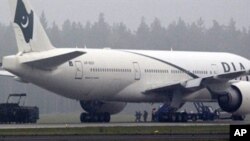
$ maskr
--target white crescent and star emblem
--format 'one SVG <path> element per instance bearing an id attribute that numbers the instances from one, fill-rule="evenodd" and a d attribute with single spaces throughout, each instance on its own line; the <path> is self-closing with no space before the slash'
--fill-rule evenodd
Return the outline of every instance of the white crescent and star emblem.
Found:
<path id="1" fill-rule="evenodd" d="M 25 19 L 25 17 L 24 15 L 22 18 L 23 21 L 26 19 L 26 22 L 24 24 L 22 21 L 21 25 L 23 28 L 27 28 L 29 24 L 29 17 L 27 15 Z"/>
<path id="2" fill-rule="evenodd" d="M 24 38 L 27 44 L 28 43 L 30 42 L 30 41 L 33 37 L 34 18 L 34 14 L 32 10 L 27 11 L 26 7 L 25 6 L 25 2 L 24 4 L 23 0 L 17 0 L 17 4 L 15 16 L 14 23 L 18 24 L 19 28 L 20 27 L 23 34 Z"/>

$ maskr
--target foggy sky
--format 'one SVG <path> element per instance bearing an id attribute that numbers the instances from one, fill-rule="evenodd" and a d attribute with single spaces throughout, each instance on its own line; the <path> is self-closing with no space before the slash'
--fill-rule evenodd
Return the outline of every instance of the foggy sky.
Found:
<path id="1" fill-rule="evenodd" d="M 180 16 L 184 21 L 189 22 L 193 22 L 197 21 L 201 16 L 205 22 L 206 26 L 211 26 L 213 20 L 217 20 L 220 24 L 228 24 L 231 18 L 235 20 L 238 28 L 242 28 L 243 26 L 248 28 L 250 24 L 250 0 L 31 0 L 31 2 L 39 16 L 44 10 L 50 24 L 55 21 L 60 25 L 67 19 L 78 22 L 85 23 L 88 21 L 92 22 L 97 21 L 99 13 L 102 12 L 105 14 L 106 21 L 111 24 L 115 22 L 123 22 L 129 27 L 133 29 L 137 28 L 143 15 L 146 19 L 147 23 L 151 23 L 155 17 L 159 18 L 165 26 L 172 22 L 178 20 Z M 8 23 L 10 20 L 9 11 L 8 0 L 0 0 L 0 23 Z"/>

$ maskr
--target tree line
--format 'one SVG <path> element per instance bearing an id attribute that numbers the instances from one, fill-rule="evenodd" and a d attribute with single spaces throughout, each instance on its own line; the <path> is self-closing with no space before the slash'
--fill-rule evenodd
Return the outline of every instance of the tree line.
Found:
<path id="1" fill-rule="evenodd" d="M 180 18 L 167 26 L 162 25 L 160 20 L 156 18 L 151 24 L 147 24 L 144 17 L 141 18 L 141 22 L 137 29 L 133 31 L 127 27 L 124 23 L 114 23 L 113 25 L 109 25 L 105 20 L 104 14 L 101 13 L 97 21 L 93 23 L 88 22 L 84 25 L 81 23 L 73 22 L 66 20 L 60 29 L 55 22 L 49 28 L 48 26 L 46 18 L 42 13 L 41 20 L 53 44 L 59 47 L 78 47 L 97 48 L 110 47 L 114 49 L 140 49 L 163 50 L 171 50 L 204 51 L 210 51 L 215 52 L 219 51 L 235 53 L 249 58 L 248 52 L 250 51 L 250 28 L 236 29 L 236 23 L 232 18 L 227 25 L 223 25 L 214 20 L 212 26 L 208 28 L 205 27 L 204 22 L 201 18 L 191 24 L 187 23 Z"/>
<path id="2" fill-rule="evenodd" d="M 110 47 L 114 49 L 144 49 L 165 50 L 169 50 L 171 49 L 176 50 L 199 51 L 223 51 L 240 54 L 248 58 L 248 54 L 250 43 L 250 29 L 245 27 L 241 29 L 236 29 L 236 23 L 232 18 L 227 25 L 221 25 L 214 19 L 212 26 L 208 28 L 205 27 L 204 22 L 201 18 L 195 22 L 191 23 L 187 23 L 180 18 L 167 26 L 162 25 L 160 20 L 156 18 L 151 24 L 147 24 L 144 17 L 141 18 L 141 22 L 136 30 L 131 30 L 123 23 L 114 23 L 113 25 L 109 25 L 105 20 L 105 16 L 101 13 L 97 21 L 93 23 L 89 22 L 83 25 L 82 23 L 76 22 L 71 22 L 70 20 L 66 20 L 60 28 L 57 23 L 53 22 L 51 26 L 48 26 L 48 22 L 44 13 L 41 13 L 40 19 L 53 44 L 58 47 L 78 47 L 97 48 Z M 12 49 L 6 49 L 6 47 L 15 49 L 16 45 L 13 31 L 10 25 L 7 26 L 0 23 L 0 48 L 6 52 Z"/>

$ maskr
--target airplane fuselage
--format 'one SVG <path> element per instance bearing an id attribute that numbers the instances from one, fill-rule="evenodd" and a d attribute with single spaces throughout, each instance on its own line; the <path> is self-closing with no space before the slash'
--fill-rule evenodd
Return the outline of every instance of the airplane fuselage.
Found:
<path id="1" fill-rule="evenodd" d="M 79 100 L 99 100 L 110 101 L 133 102 L 166 102 L 171 101 L 171 92 L 167 92 L 166 94 L 148 94 L 142 93 L 146 90 L 162 84 L 171 84 L 181 82 L 192 79 L 243 70 L 250 70 L 250 65 L 249 60 L 233 54 L 225 53 L 188 52 L 168 51 L 117 50 L 107 49 L 76 49 L 87 53 L 55 68 L 51 69 L 38 69 L 18 62 L 22 55 L 18 56 L 6 57 L 4 62 L 11 62 L 16 65 L 9 66 L 5 64 L 5 69 L 15 74 L 26 81 L 33 83 L 41 87 L 66 97 Z M 204 89 L 197 92 L 203 100 L 212 98 L 211 97 L 208 90 Z"/>

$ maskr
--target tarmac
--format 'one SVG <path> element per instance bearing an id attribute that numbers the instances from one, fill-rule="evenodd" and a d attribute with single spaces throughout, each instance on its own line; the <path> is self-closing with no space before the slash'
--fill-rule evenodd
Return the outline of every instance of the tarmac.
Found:
<path id="1" fill-rule="evenodd" d="M 20 136 L 0 136 L 0 140 L 7 141 L 25 141 L 29 140 L 40 141 L 78 141 L 84 140 L 85 141 L 131 141 L 137 140 L 144 141 L 165 141 L 166 139 L 175 141 L 175 140 L 179 141 L 186 140 L 184 141 L 193 140 L 229 140 L 229 134 L 218 134 L 205 133 L 201 134 L 182 134 L 148 135 L 79 135 L 51 136 L 30 135 Z M 123 122 L 100 123 L 92 123 L 76 124 L 78 123 L 70 124 L 65 123 L 61 124 L 6 124 L 0 125 L 0 130 L 17 129 L 36 129 L 61 128 L 65 129 L 70 128 L 75 128 L 98 127 L 146 127 L 155 126 L 159 127 L 166 126 L 170 127 L 172 126 L 176 127 L 177 126 L 181 127 L 188 126 L 221 126 L 225 125 L 225 126 L 233 124 L 248 124 L 250 121 L 240 121 L 222 120 L 217 121 L 205 122 L 200 121 L 200 122 L 177 123 L 150 123 L 152 122 L 145 123 Z"/>
<path id="2" fill-rule="evenodd" d="M 215 135 L 207 134 L 203 134 L 198 136 L 190 135 L 186 135 L 180 134 L 182 135 L 105 135 L 85 136 L 10 136 L 0 137 L 0 140 L 9 141 L 26 141 L 30 140 L 35 141 L 138 141 L 136 140 L 145 141 L 164 141 L 168 140 L 175 141 L 186 141 L 203 140 L 207 140 L 211 141 L 216 140 L 229 140 L 229 135 L 225 134 L 213 134 Z"/>
<path id="3" fill-rule="evenodd" d="M 165 126 L 215 126 L 230 125 L 227 123 L 86 123 L 84 124 L 18 124 L 20 125 L 14 124 L 4 124 L 0 126 L 0 129 L 34 129 L 53 128 L 77 128 L 94 127 L 131 127 L 146 126 L 144 127 L 151 126 L 160 126 L 158 127 Z"/>
<path id="4" fill-rule="evenodd" d="M 250 122 L 250 121 L 240 121 L 222 120 L 218 120 L 214 121 L 210 121 L 206 122 L 201 121 L 197 122 L 177 123 L 164 123 L 146 122 L 147 123 L 141 122 L 137 123 L 133 122 L 121 122 L 101 123 L 66 123 L 46 124 L 2 124 L 0 125 L 0 129 L 33 129 L 52 128 L 75 128 L 94 127 L 134 127 L 143 126 L 147 127 L 148 126 L 157 126 L 161 127 L 162 126 L 218 126 L 229 125 L 233 125 L 238 124 L 236 125 L 249 124 Z"/>

